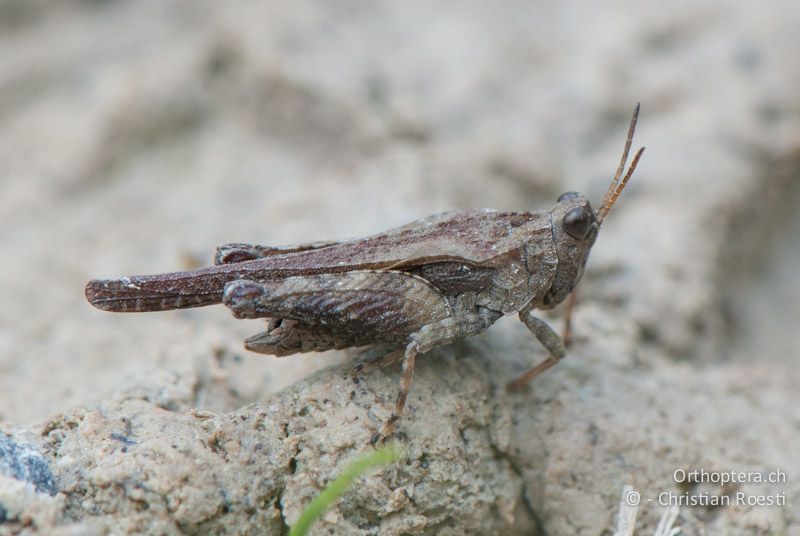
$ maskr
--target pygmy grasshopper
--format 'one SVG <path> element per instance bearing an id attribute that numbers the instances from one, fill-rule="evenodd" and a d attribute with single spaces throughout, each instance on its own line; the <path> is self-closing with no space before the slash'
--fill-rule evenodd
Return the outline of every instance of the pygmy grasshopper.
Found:
<path id="1" fill-rule="evenodd" d="M 274 247 L 234 243 L 218 247 L 212 267 L 164 274 L 89 281 L 84 292 L 91 305 L 106 311 L 129 312 L 160 311 L 224 303 L 236 318 L 268 318 L 268 330 L 244 341 L 247 350 L 279 356 L 384 343 L 398 345 L 401 349 L 367 365 L 403 361 L 400 388 L 393 414 L 373 437 L 373 442 L 387 436 L 401 415 L 410 389 L 416 356 L 437 346 L 484 331 L 501 316 L 516 313 L 551 355 L 508 385 L 517 388 L 559 361 L 566 354 L 563 340 L 544 321 L 533 316 L 534 309 L 551 309 L 569 296 L 583 275 L 588 255 L 605 218 L 634 171 L 644 148 L 638 149 L 627 172 L 623 176 L 638 115 L 638 104 L 633 115 L 619 166 L 599 209 L 595 213 L 584 196 L 574 192 L 563 193 L 550 210 L 534 212 L 502 212 L 491 210 L 467 210 L 436 215 L 372 236 L 355 240 Z"/>

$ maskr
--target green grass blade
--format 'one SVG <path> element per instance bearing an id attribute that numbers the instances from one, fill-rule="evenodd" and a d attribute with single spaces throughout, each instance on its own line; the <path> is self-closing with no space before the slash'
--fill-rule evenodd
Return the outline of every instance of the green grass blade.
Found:
<path id="1" fill-rule="evenodd" d="M 352 462 L 336 479 L 329 483 L 315 499 L 304 509 L 295 525 L 291 528 L 289 536 L 305 536 L 315 521 L 325 513 L 341 496 L 349 487 L 355 478 L 372 468 L 401 460 L 405 456 L 402 448 L 396 445 L 387 445 L 361 456 Z"/>

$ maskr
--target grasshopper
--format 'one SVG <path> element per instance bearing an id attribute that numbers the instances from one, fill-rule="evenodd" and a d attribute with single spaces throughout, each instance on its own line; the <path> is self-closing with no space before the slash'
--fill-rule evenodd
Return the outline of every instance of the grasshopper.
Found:
<path id="1" fill-rule="evenodd" d="M 439 214 L 365 238 L 339 242 L 321 242 L 275 247 L 234 243 L 218 247 L 213 266 L 187 271 L 88 282 L 85 291 L 88 301 L 98 309 L 120 312 L 162 311 L 224 303 L 236 318 L 268 318 L 267 330 L 244 341 L 248 350 L 277 356 L 386 343 L 401 348 L 365 365 L 385 365 L 402 359 L 400 389 L 392 415 L 372 438 L 373 443 L 388 436 L 401 415 L 411 386 L 416 356 L 437 346 L 480 333 L 504 315 L 517 314 L 550 355 L 508 385 L 518 388 L 565 357 L 564 340 L 546 323 L 532 314 L 537 309 L 551 309 L 570 295 L 582 277 L 589 253 L 605 218 L 635 170 L 644 149 L 640 147 L 623 177 L 639 112 L 638 104 L 632 116 L 620 164 L 597 212 L 581 193 L 565 192 L 550 210 L 533 212 L 504 212 L 492 210 L 468 210 Z M 354 366 L 354 374 L 366 364 Z"/>

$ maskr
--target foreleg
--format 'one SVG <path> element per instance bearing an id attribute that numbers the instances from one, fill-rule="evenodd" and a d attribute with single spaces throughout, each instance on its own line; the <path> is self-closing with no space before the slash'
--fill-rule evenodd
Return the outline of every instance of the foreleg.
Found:
<path id="1" fill-rule="evenodd" d="M 522 321 L 548 351 L 550 353 L 549 357 L 520 376 L 508 384 L 508 388 L 513 390 L 523 387 L 532 379 L 553 366 L 565 356 L 566 350 L 563 342 L 561 338 L 546 322 L 534 316 L 530 310 L 523 310 L 519 316 Z"/>
<path id="2" fill-rule="evenodd" d="M 578 287 L 575 287 L 569 295 L 565 304 L 563 314 L 563 323 L 562 340 L 565 347 L 571 344 L 573 335 L 572 324 L 572 316 L 578 297 Z"/>

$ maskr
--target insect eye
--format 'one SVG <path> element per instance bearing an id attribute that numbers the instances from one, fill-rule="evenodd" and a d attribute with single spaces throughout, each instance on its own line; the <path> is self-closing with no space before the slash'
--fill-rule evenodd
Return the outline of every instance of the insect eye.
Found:
<path id="1" fill-rule="evenodd" d="M 567 233 L 575 238 L 582 239 L 586 237 L 591 227 L 592 219 L 588 211 L 582 207 L 575 207 L 566 214 L 563 219 L 563 225 Z"/>
<path id="2" fill-rule="evenodd" d="M 566 199 L 569 199 L 580 196 L 577 192 L 571 191 L 562 194 L 558 197 L 557 202 L 560 202 Z"/>

